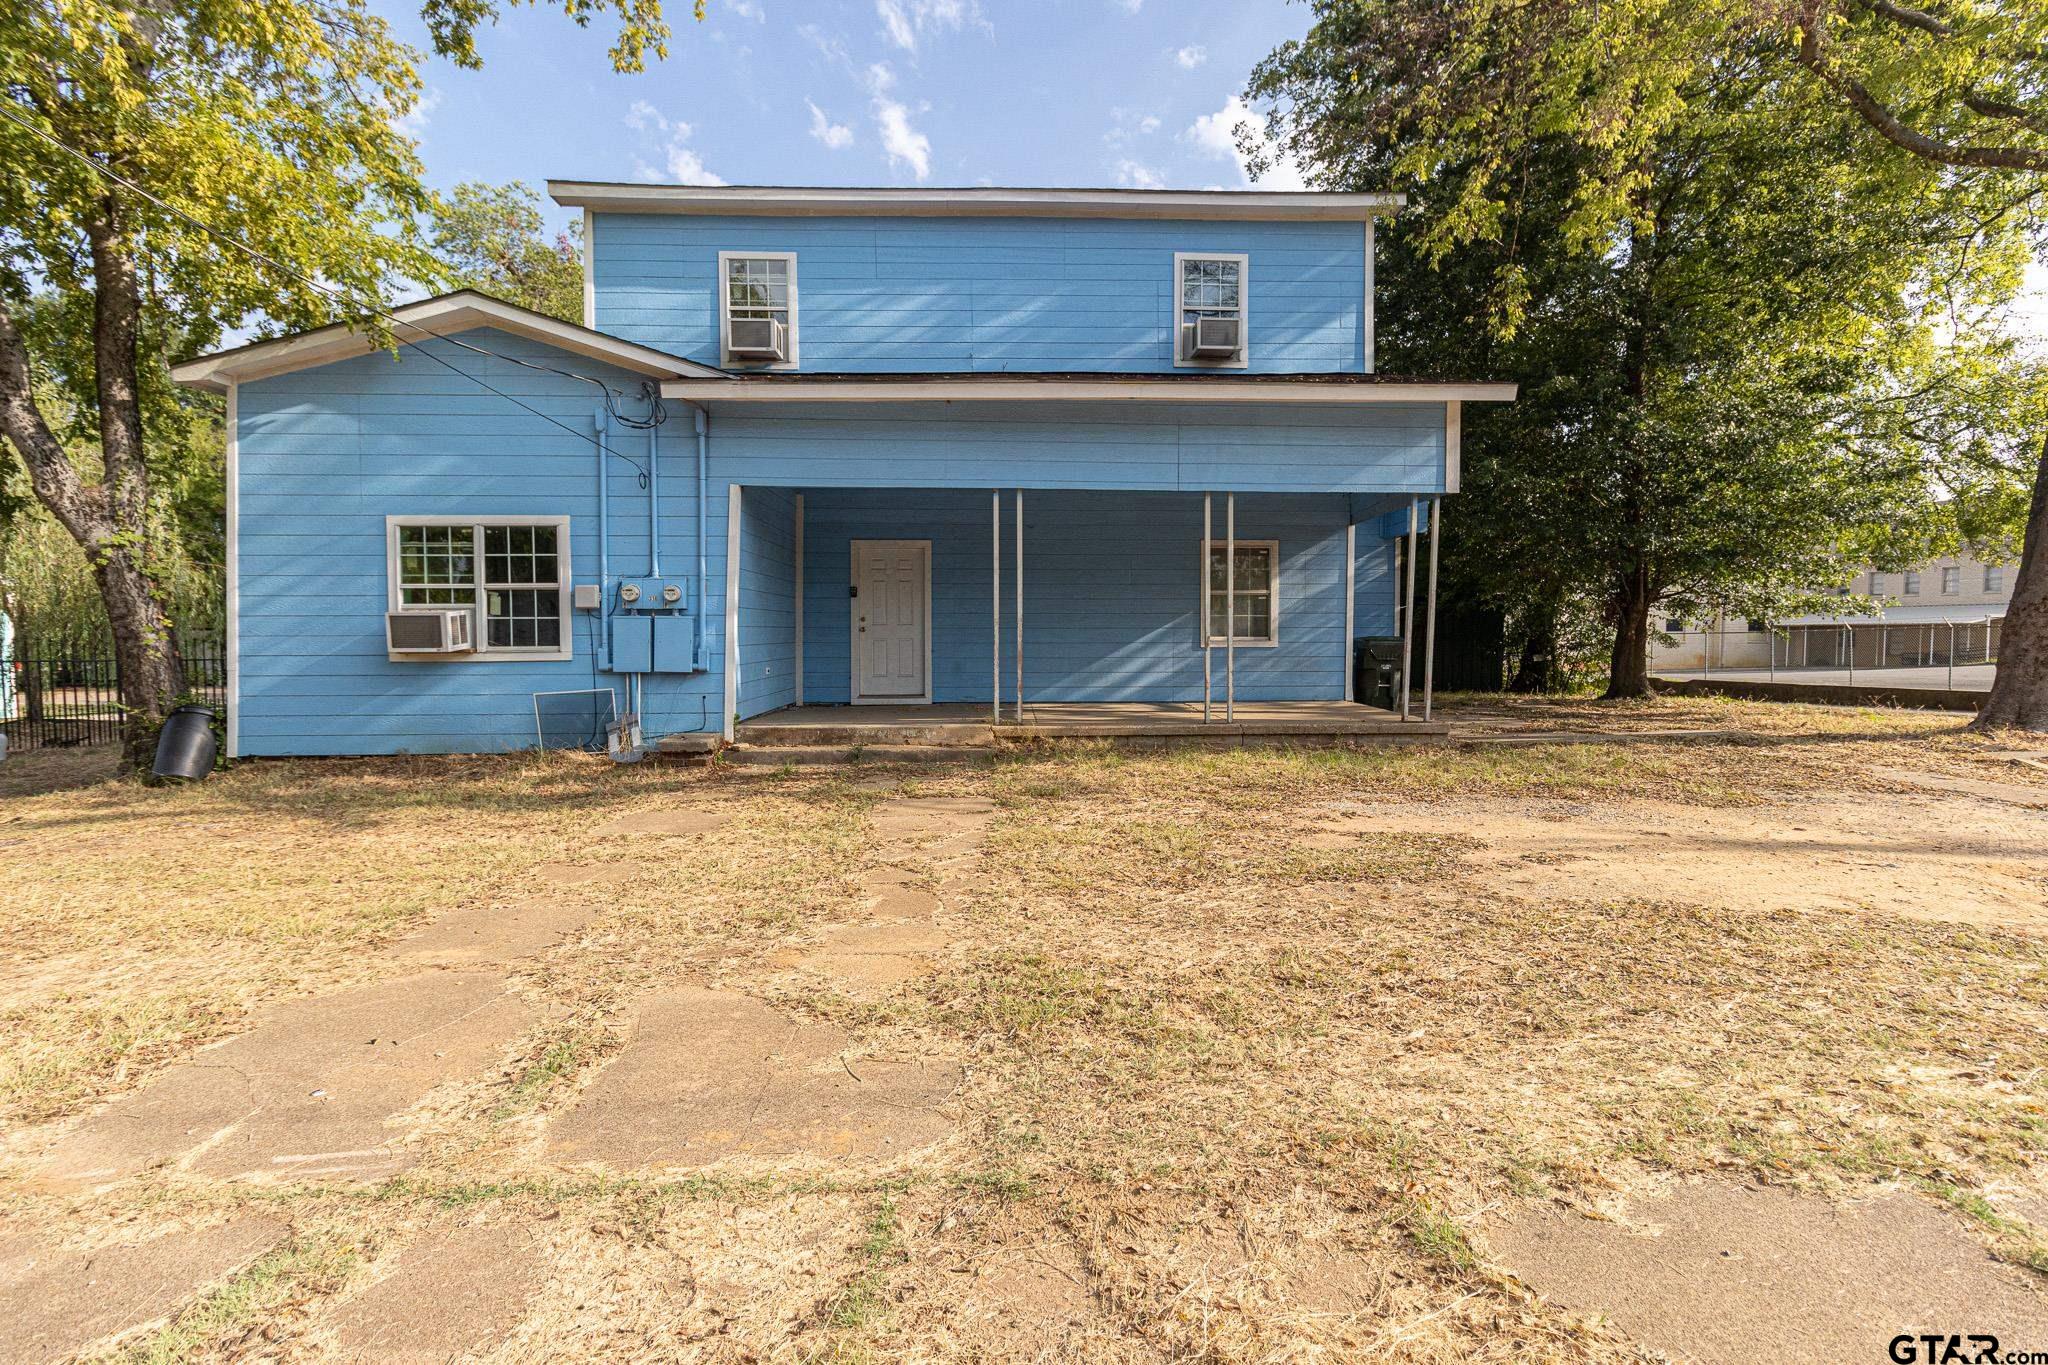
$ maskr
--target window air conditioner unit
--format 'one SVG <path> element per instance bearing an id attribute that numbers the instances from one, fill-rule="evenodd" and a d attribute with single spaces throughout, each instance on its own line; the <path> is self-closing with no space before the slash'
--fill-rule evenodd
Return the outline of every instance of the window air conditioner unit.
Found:
<path id="1" fill-rule="evenodd" d="M 1243 349 L 1242 322 L 1240 318 L 1202 317 L 1196 319 L 1188 330 L 1188 354 L 1194 358 L 1215 359 L 1231 358 L 1239 355 Z"/>
<path id="2" fill-rule="evenodd" d="M 472 614 L 466 609 L 423 611 L 415 610 L 386 612 L 388 650 L 395 654 L 453 654 L 471 651 L 474 647 L 472 632 Z"/>
<path id="3" fill-rule="evenodd" d="M 729 324 L 728 349 L 731 356 L 754 359 L 781 360 L 787 359 L 787 327 L 783 321 L 772 319 L 733 318 Z"/>

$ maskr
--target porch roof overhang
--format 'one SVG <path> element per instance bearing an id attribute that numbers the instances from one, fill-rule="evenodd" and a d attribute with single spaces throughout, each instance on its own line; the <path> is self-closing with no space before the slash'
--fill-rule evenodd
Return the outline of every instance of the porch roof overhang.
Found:
<path id="1" fill-rule="evenodd" d="M 394 307 L 385 315 L 392 338 L 402 344 L 432 340 L 479 327 L 491 327 L 556 347 L 562 351 L 656 379 L 720 374 L 716 369 L 543 314 L 474 290 L 462 290 Z M 387 344 L 363 323 L 342 322 L 294 335 L 258 341 L 172 365 L 171 378 L 185 386 L 221 392 L 232 382 L 260 379 L 371 353 Z"/>
<path id="2" fill-rule="evenodd" d="M 972 401 L 1359 404 L 1514 401 L 1516 384 L 1348 373 L 1286 374 L 1125 374 L 1050 372 L 993 373 L 758 373 L 684 377 L 662 383 L 662 397 L 695 403 L 883 403 Z"/>
<path id="3" fill-rule="evenodd" d="M 794 217 L 813 216 L 964 217 L 1214 220 L 1219 221 L 1358 221 L 1399 212 L 1407 199 L 1400 193 L 1142 190 L 1099 188 L 965 188 L 714 186 L 549 180 L 546 190 L 558 204 L 608 212 Z"/>

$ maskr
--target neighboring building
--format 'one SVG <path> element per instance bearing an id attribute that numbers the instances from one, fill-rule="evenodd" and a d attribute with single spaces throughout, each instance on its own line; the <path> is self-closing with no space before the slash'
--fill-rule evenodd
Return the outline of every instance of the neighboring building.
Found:
<path id="1" fill-rule="evenodd" d="M 1201 701 L 1206 609 L 1222 698 L 1226 508 L 1235 505 L 1238 700 L 1344 699 L 1352 639 L 1394 628 L 1394 546 L 1414 503 L 1458 490 L 1461 403 L 1512 399 L 1513 386 L 1389 377 L 1373 372 L 1373 223 L 1399 196 L 1321 193 L 711 188 L 553 183 L 554 198 L 585 213 L 586 327 L 561 323 L 470 292 L 400 308 L 396 355 L 339 326 L 182 363 L 178 380 L 226 393 L 229 416 L 230 752 L 251 755 L 493 750 L 533 744 L 537 694 L 608 688 L 656 734 L 731 731 L 735 720 L 802 703 L 989 701 L 996 687 L 1035 702 Z M 1201 545 L 1207 494 L 1215 545 Z"/>
<path id="2" fill-rule="evenodd" d="M 1652 666 L 1659 671 L 1678 672 L 1708 668 L 1847 668 L 1867 668 L 1979 663 L 1997 658 L 1999 636 L 2016 568 L 1966 554 L 1939 559 L 1905 572 L 1862 571 L 1835 591 L 1842 597 L 1869 597 L 1883 604 L 1871 611 L 1807 614 L 1769 623 L 1718 618 L 1710 623 L 1663 618 L 1656 622 L 1673 643 L 1653 642 Z"/>

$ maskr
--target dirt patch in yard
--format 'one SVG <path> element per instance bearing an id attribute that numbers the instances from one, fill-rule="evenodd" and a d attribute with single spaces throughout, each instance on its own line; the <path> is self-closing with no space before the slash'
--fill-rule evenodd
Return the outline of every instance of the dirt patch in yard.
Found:
<path id="1" fill-rule="evenodd" d="M 1329 848 L 1359 836 L 1463 834 L 1479 843 L 1464 859 L 1470 872 L 1496 891 L 1534 898 L 1603 898 L 1683 901 L 1738 910 L 1865 910 L 1966 923 L 2048 930 L 2048 814 L 1988 804 L 1960 811 L 1954 803 L 1905 794 L 1885 801 L 1846 796 L 1730 809 L 1655 802 L 1540 804 L 1462 799 L 1421 807 L 1345 802 L 1308 839 L 1310 846 Z"/>
<path id="2" fill-rule="evenodd" d="M 47 1178 L 89 1184 L 105 1183 L 165 1163 L 199 1174 L 284 1179 L 376 1178 L 405 1168 L 412 1160 L 393 1121 L 439 1086 L 480 1072 L 537 1014 L 490 972 L 431 972 L 344 993 L 276 1006 L 251 1031 L 177 1066 L 63 1134 L 40 1168 Z"/>
<path id="3" fill-rule="evenodd" d="M 0 1236 L 0 1363 L 26 1365 L 66 1358 L 95 1342 L 169 1316 L 200 1290 L 251 1260 L 286 1237 L 285 1225 L 267 1217 L 240 1217 L 211 1225 L 178 1229 L 142 1239 L 106 1241 L 83 1247 L 52 1246 L 36 1233 Z"/>
<path id="4" fill-rule="evenodd" d="M 687 986 L 646 1001 L 639 1009 L 626 1048 L 579 1097 L 575 1109 L 552 1123 L 549 1151 L 559 1161 L 599 1161 L 613 1168 L 700 1167 L 730 1156 L 887 1160 L 901 1157 L 942 1138 L 953 1126 L 938 1110 L 960 1083 L 960 1068 L 939 1057 L 864 1056 L 837 1027 L 794 1022 L 753 997 Z"/>
<path id="5" fill-rule="evenodd" d="M 1705 1365 L 1742 1365 L 1763 1359 L 1884 1360 L 1890 1340 L 1900 1334 L 1993 1334 L 2010 1350 L 2048 1341 L 2048 1296 L 2039 1280 L 1995 1262 L 1939 1206 L 1904 1191 L 1836 1205 L 1818 1197 L 1709 1179 L 1692 1181 L 1625 1205 L 1618 1217 L 1597 1219 L 1553 1206 L 1521 1209 L 1491 1235 L 1499 1261 L 1546 1296 L 1575 1311 L 1600 1314 L 1649 1347 Z"/>

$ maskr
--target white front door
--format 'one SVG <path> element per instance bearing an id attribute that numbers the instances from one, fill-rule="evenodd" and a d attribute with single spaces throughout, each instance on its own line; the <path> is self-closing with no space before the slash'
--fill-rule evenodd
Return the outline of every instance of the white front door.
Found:
<path id="1" fill-rule="evenodd" d="M 901 540 L 857 540 L 852 543 L 853 702 L 929 702 L 930 541 Z"/>

